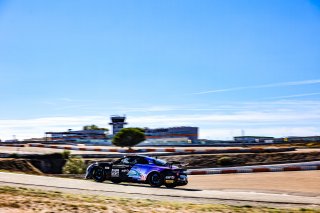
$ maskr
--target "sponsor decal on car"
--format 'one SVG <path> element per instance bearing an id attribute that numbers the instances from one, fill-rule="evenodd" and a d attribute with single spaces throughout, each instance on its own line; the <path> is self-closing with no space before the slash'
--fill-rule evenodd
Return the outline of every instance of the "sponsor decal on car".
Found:
<path id="1" fill-rule="evenodd" d="M 119 169 L 112 169 L 111 172 L 111 176 L 114 177 L 119 177 Z"/>
<path id="2" fill-rule="evenodd" d="M 120 171 L 123 173 L 128 173 L 129 171 L 129 169 L 124 169 Z"/>
<path id="3" fill-rule="evenodd" d="M 132 169 L 128 172 L 127 176 L 128 174 L 128 177 L 135 178 L 140 178 L 141 174 L 137 171 Z"/>
<path id="4" fill-rule="evenodd" d="M 147 176 L 143 175 L 141 175 L 140 179 L 141 181 L 145 181 L 147 178 Z"/>
<path id="5" fill-rule="evenodd" d="M 174 183 L 175 176 L 165 176 L 165 183 Z"/>

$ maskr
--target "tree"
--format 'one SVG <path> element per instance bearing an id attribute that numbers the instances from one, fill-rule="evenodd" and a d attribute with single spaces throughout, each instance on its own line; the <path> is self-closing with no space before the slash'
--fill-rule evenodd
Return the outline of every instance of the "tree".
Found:
<path id="1" fill-rule="evenodd" d="M 131 148 L 132 146 L 136 145 L 145 140 L 145 136 L 144 131 L 140 128 L 123 128 L 113 137 L 112 142 L 115 146 L 127 147 Z"/>
<path id="2" fill-rule="evenodd" d="M 94 124 L 90 125 L 87 125 L 83 127 L 83 130 L 103 130 L 108 131 L 108 129 L 106 128 L 101 128 L 96 125 L 92 125 Z"/>

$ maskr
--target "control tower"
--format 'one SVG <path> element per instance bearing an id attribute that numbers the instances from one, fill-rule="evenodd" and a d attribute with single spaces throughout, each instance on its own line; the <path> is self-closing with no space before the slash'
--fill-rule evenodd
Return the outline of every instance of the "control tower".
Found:
<path id="1" fill-rule="evenodd" d="M 111 123 L 108 124 L 111 125 L 112 125 L 113 133 L 113 135 L 116 135 L 124 126 L 124 125 L 128 124 L 125 121 L 126 117 L 124 116 L 112 115 L 111 118 Z"/>

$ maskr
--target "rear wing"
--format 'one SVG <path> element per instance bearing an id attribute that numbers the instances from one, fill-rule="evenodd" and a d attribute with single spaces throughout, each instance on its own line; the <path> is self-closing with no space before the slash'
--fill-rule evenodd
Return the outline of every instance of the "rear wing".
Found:
<path id="1" fill-rule="evenodd" d="M 173 166 L 173 165 L 177 165 L 179 167 L 184 167 L 188 165 L 188 163 L 184 164 L 180 162 L 176 161 L 168 161 L 170 162 L 166 162 L 168 163 L 170 168 L 174 167 Z"/>

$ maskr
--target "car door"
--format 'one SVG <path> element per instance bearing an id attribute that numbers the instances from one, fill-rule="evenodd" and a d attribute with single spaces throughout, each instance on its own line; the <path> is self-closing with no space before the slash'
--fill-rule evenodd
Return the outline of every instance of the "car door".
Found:
<path id="1" fill-rule="evenodd" d="M 141 182 L 146 181 L 147 176 L 150 169 L 149 161 L 143 157 L 137 156 L 135 162 L 135 163 L 131 169 L 128 174 L 129 179 L 130 179 L 135 182 Z"/>
<path id="2" fill-rule="evenodd" d="M 128 174 L 129 172 L 136 162 L 134 157 L 128 156 L 130 157 L 125 157 L 123 158 L 119 161 L 114 163 L 111 170 L 111 178 L 118 178 L 122 180 L 123 181 L 127 181 L 128 179 Z"/>

